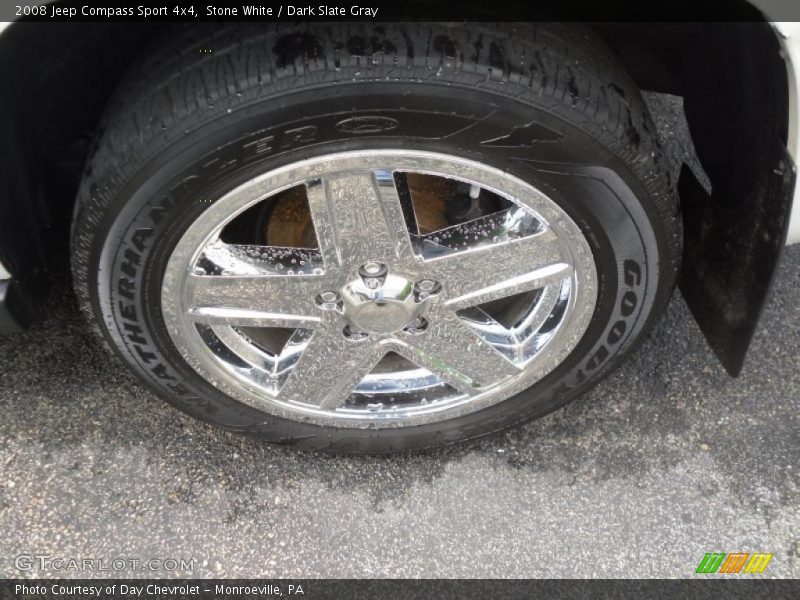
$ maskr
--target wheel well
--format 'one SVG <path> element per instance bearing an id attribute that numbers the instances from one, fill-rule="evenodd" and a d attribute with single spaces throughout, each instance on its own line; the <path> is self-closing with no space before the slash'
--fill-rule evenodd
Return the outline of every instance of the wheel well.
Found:
<path id="1" fill-rule="evenodd" d="M 719 199 L 731 200 L 753 186 L 758 174 L 753 172 L 752 149 L 768 135 L 786 146 L 788 131 L 788 89 L 786 69 L 777 35 L 770 24 L 764 22 L 722 23 L 643 23 L 597 24 L 595 28 L 621 59 L 641 89 L 683 96 L 689 129 L 700 161 L 712 181 Z"/>
<path id="2" fill-rule="evenodd" d="M 84 164 L 101 115 L 110 95 L 128 66 L 158 32 L 160 27 L 140 24 L 75 22 L 71 23 L 12 23 L 0 38 L 0 127 L 13 130 L 15 138 L 11 145 L 0 146 L 0 155 L 11 154 L 22 159 L 25 168 L 3 173 L 16 179 L 14 189 L 25 188 L 27 192 L 14 198 L 4 195 L 0 196 L 0 215 L 4 215 L 4 208 L 19 207 L 21 195 L 26 203 L 31 203 L 46 256 L 64 247 L 68 237 L 71 209 Z M 0 246 L 6 246 L 6 239 L 0 237 Z M 21 266 L 19 258 L 8 262 Z M 6 254 L 13 254 L 13 248 L 6 248 Z"/>

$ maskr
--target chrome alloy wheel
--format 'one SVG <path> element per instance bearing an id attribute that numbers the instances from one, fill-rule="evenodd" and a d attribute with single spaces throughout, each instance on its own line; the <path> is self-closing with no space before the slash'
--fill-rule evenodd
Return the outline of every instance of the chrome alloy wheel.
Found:
<path id="1" fill-rule="evenodd" d="M 162 284 L 162 311 L 169 334 L 182 357 L 206 380 L 235 399 L 276 416 L 340 427 L 395 427 L 443 421 L 493 405 L 534 384 L 558 366 L 577 345 L 590 323 L 597 298 L 597 276 L 592 253 L 580 229 L 557 204 L 531 185 L 498 169 L 449 155 L 411 150 L 372 150 L 333 154 L 297 162 L 251 179 L 212 203 L 186 230 L 169 257 Z M 259 205 L 299 187 L 306 197 L 314 242 L 305 245 L 242 244 L 226 238 L 225 229 Z M 460 216 L 435 226 L 420 227 L 420 205 L 410 197 L 408 181 L 410 177 L 442 179 L 462 191 Z"/>

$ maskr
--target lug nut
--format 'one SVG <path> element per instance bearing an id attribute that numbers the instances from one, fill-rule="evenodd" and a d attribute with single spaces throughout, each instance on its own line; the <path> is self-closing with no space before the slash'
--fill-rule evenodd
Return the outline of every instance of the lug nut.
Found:
<path id="1" fill-rule="evenodd" d="M 411 324 L 409 324 L 410 329 L 411 328 L 416 328 L 416 329 L 425 327 L 427 324 L 427 320 L 420 316 L 417 316 Z"/>
<path id="2" fill-rule="evenodd" d="M 427 279 L 421 280 L 417 283 L 418 288 L 422 291 L 429 292 L 429 293 L 434 290 L 437 284 L 434 280 Z"/>
<path id="3" fill-rule="evenodd" d="M 387 273 L 387 266 L 378 262 L 371 261 L 366 263 L 359 268 L 359 272 L 362 277 L 371 278 L 379 278 L 383 276 Z"/>
<path id="4" fill-rule="evenodd" d="M 384 283 L 388 270 L 386 265 L 375 261 L 371 261 L 362 265 L 359 269 L 359 274 L 368 288 L 374 290 L 380 288 Z"/>
<path id="5" fill-rule="evenodd" d="M 428 328 L 429 322 L 423 317 L 417 316 L 405 329 L 406 332 L 412 334 L 419 334 L 423 332 Z"/>
<path id="6" fill-rule="evenodd" d="M 419 302 L 423 301 L 437 294 L 441 291 L 441 284 L 435 280 L 429 279 L 424 279 L 419 281 L 415 285 L 415 292 L 416 300 Z"/>
<path id="7" fill-rule="evenodd" d="M 364 340 L 368 338 L 368 334 L 363 332 L 358 331 L 353 329 L 348 325 L 343 329 L 343 335 L 351 341 L 360 341 Z"/>
<path id="8" fill-rule="evenodd" d="M 328 309 L 336 309 L 341 303 L 341 297 L 337 292 L 333 291 L 324 291 L 317 296 L 316 300 L 319 305 L 323 308 Z"/>

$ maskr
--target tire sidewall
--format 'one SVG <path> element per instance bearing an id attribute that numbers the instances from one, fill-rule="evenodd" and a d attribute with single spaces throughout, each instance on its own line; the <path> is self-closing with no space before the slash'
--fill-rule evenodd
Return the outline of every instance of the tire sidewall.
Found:
<path id="1" fill-rule="evenodd" d="M 420 83 L 413 84 L 413 95 L 404 95 L 408 82 L 356 84 L 297 92 L 280 101 L 258 101 L 236 108 L 173 139 L 166 137 L 146 160 L 136 167 L 116 194 L 95 231 L 90 267 L 90 292 L 95 314 L 102 315 L 104 333 L 123 357 L 153 388 L 191 415 L 230 429 L 254 431 L 270 440 L 303 447 L 342 451 L 380 452 L 425 447 L 479 436 L 549 412 L 571 399 L 615 365 L 647 327 L 654 310 L 668 298 L 670 277 L 659 268 L 659 258 L 665 256 L 665 235 L 647 190 L 626 162 L 585 131 L 565 120 L 545 97 L 535 105 L 475 89 Z M 598 272 L 598 302 L 592 322 L 576 349 L 550 374 L 520 394 L 480 411 L 437 424 L 379 430 L 324 427 L 275 417 L 230 398 L 205 381 L 184 362 L 167 333 L 160 310 L 160 285 L 169 255 L 185 230 L 214 200 L 248 179 L 286 164 L 329 153 L 370 148 L 396 148 L 432 151 L 460 156 L 500 168 L 534 185 L 561 206 L 581 228 L 592 250 Z M 98 188 L 113 187 L 111 182 L 98 182 Z M 520 133 L 520 124 L 535 124 Z"/>

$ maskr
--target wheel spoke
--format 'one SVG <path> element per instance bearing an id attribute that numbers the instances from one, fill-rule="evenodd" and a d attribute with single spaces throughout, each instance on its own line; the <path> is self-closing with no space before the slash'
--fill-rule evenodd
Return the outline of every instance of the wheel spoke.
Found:
<path id="1" fill-rule="evenodd" d="M 449 314 L 437 316 L 427 331 L 415 336 L 404 336 L 397 351 L 408 359 L 440 376 L 447 383 L 463 392 L 474 393 L 507 377 L 515 375 L 519 372 L 517 368 L 478 336 L 474 331 L 448 310 Z"/>
<path id="2" fill-rule="evenodd" d="M 469 249 L 426 261 L 426 267 L 445 284 L 448 299 L 447 306 L 454 310 L 476 305 L 560 282 L 572 272 L 572 267 L 564 258 L 556 235 L 549 228 L 541 232 L 526 237 Z"/>
<path id="3" fill-rule="evenodd" d="M 326 264 L 341 265 L 344 259 L 355 265 L 375 260 L 385 262 L 412 261 L 414 257 L 409 234 L 403 214 L 399 196 L 391 171 L 375 170 L 330 177 L 308 183 L 307 188 L 310 209 L 317 233 L 318 241 Z"/>
<path id="4" fill-rule="evenodd" d="M 320 322 L 319 310 L 314 299 L 324 286 L 318 277 L 269 276 L 220 276 L 192 275 L 187 278 L 186 293 L 189 300 L 187 313 L 190 318 L 197 322 L 259 327 L 313 327 Z"/>
<path id="5" fill-rule="evenodd" d="M 208 274 L 237 275 L 242 276 L 269 275 L 304 275 L 321 274 L 323 265 L 320 254 L 316 249 L 308 248 L 234 244 L 229 244 L 216 240 L 206 246 L 198 262 Z"/>
<path id="6" fill-rule="evenodd" d="M 326 324 L 315 331 L 299 359 L 279 392 L 279 397 L 283 400 L 300 402 L 314 405 L 322 409 L 332 410 L 343 405 L 356 386 L 374 367 L 386 353 L 386 349 L 365 340 L 354 342 L 344 336 L 334 320 L 329 320 Z"/>

